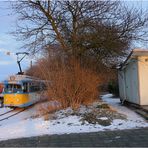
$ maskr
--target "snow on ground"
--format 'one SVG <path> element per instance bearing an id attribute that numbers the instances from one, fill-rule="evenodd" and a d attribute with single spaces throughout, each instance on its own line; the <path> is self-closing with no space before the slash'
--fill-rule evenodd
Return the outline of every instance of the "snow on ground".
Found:
<path id="1" fill-rule="evenodd" d="M 112 126 L 111 124 L 111 128 L 115 126 L 114 125 L 122 124 L 122 126 L 117 126 L 117 129 L 128 129 L 133 128 L 144 127 L 148 127 L 148 122 L 146 120 L 136 113 L 128 108 L 124 106 L 120 103 L 120 99 L 118 98 L 114 98 L 112 94 L 106 94 L 108 95 L 103 95 L 102 98 L 103 101 L 107 102 L 107 104 L 111 105 L 114 109 L 118 111 L 119 113 L 124 114 L 127 116 L 127 120 L 123 121 L 125 120 L 116 119 L 114 120 Z"/>
<path id="2" fill-rule="evenodd" d="M 8 111 L 9 111 L 13 110 L 7 107 L 5 108 L 0 108 L 0 115 Z"/>
<path id="3" fill-rule="evenodd" d="M 127 129 L 143 127 L 148 127 L 148 123 L 141 117 L 131 110 L 126 107 L 122 106 L 118 98 L 112 98 L 111 94 L 106 95 L 102 96 L 103 101 L 107 102 L 109 104 L 116 110 L 120 113 L 124 114 L 127 116 L 127 120 L 122 119 L 116 119 L 108 126 L 104 126 L 97 124 L 90 124 L 86 122 L 85 124 L 82 124 L 81 120 L 81 116 L 75 115 L 70 115 L 64 116 L 63 113 L 70 112 L 72 111 L 69 107 L 67 110 L 63 110 L 56 112 L 56 114 L 58 118 L 55 119 L 44 121 L 44 118 L 29 118 L 33 116 L 34 116 L 37 111 L 37 107 L 33 107 L 30 109 L 17 115 L 16 116 L 4 121 L 0 121 L 0 140 L 12 139 L 16 138 L 27 137 L 43 135 L 48 134 L 50 135 L 55 134 L 62 134 L 90 132 L 96 132 L 108 130 Z M 0 114 L 7 110 L 7 108 L 3 108 L 1 109 L 0 110 Z M 80 108 L 80 112 L 86 112 L 86 108 L 82 108 L 81 110 Z M 104 120 L 108 119 L 106 117 L 101 117 L 100 119 Z"/>

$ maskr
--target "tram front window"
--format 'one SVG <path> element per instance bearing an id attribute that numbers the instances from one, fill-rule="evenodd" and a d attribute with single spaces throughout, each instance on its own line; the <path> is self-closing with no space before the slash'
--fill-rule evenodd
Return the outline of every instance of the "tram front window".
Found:
<path id="1" fill-rule="evenodd" d="M 18 93 L 22 92 L 22 88 L 21 85 L 15 84 L 10 84 L 6 85 L 6 87 L 4 88 L 4 92 L 7 93 Z"/>

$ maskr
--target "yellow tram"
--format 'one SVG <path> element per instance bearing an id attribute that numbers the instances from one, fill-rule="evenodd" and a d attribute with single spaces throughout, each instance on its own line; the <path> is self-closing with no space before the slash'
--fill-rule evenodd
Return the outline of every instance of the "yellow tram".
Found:
<path id="1" fill-rule="evenodd" d="M 37 79 L 37 78 L 32 77 L 25 75 L 13 75 L 15 76 L 10 76 L 9 79 L 4 81 L 4 88 L 3 92 L 4 100 L 4 106 L 11 107 L 20 107 L 20 108 L 29 106 L 41 100 L 44 96 L 46 88 L 45 81 Z"/>

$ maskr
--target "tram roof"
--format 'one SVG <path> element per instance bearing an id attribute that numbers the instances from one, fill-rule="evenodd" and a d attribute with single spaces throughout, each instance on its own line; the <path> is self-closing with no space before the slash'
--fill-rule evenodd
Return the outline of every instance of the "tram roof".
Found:
<path id="1" fill-rule="evenodd" d="M 25 82 L 32 81 L 42 81 L 38 78 L 32 77 L 33 76 L 23 75 L 14 75 L 10 76 L 6 81 L 5 79 L 4 83 L 10 83 L 15 84 L 13 83 L 17 84 L 16 83 L 20 84 L 20 82 L 24 82 L 27 81 Z"/>

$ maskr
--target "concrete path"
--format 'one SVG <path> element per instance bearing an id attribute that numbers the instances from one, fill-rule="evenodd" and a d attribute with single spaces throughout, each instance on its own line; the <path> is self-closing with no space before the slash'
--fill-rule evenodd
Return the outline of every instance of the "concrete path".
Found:
<path id="1" fill-rule="evenodd" d="M 25 138 L 10 140 L 4 141 L 0 141 L 0 146 L 2 147 L 6 146 L 7 147 L 11 146 L 12 147 L 21 147 L 19 146 L 28 147 L 47 147 L 45 146 L 57 147 L 100 147 L 98 146 L 105 147 L 132 147 L 148 147 L 148 128 L 142 128 L 140 129 L 125 130 L 115 131 L 110 131 L 91 133 L 71 134 L 58 135 L 54 135 L 50 136 L 46 135 L 37 137 Z"/>

